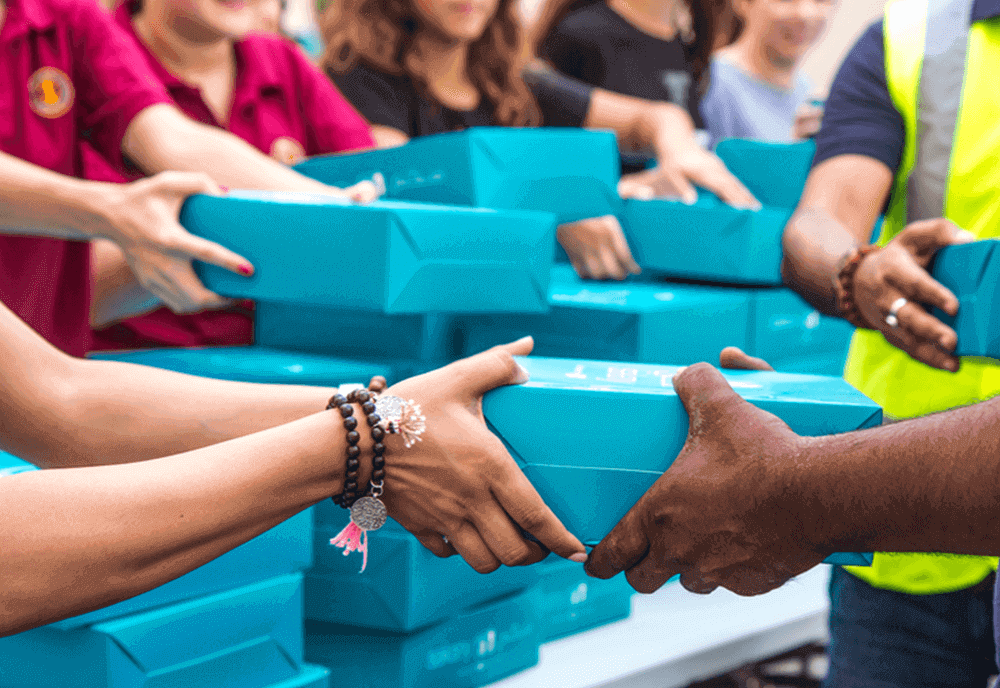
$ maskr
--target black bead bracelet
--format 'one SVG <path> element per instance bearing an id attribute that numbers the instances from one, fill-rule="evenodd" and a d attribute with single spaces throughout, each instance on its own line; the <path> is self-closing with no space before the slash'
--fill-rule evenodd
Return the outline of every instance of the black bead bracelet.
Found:
<path id="1" fill-rule="evenodd" d="M 347 436 L 347 456 L 343 492 L 332 497 L 333 502 L 349 510 L 357 500 L 368 492 L 368 487 L 359 490 L 360 456 L 358 421 L 354 416 L 354 404 L 359 404 L 370 428 L 373 442 L 373 454 L 371 484 L 377 487 L 380 494 L 385 475 L 385 446 L 383 442 L 385 431 L 380 425 L 381 419 L 377 413 L 372 394 L 366 389 L 356 389 L 345 397 L 338 393 L 331 398 L 327 406 L 328 411 L 337 408 L 342 417 Z"/>

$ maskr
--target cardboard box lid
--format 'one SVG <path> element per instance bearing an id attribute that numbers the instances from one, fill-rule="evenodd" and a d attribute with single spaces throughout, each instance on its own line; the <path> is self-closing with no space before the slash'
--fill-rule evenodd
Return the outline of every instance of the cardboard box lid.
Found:
<path id="1" fill-rule="evenodd" d="M 1000 261 L 998 261 L 1000 241 L 988 239 L 965 244 L 950 246 L 938 252 L 931 267 L 932 276 L 955 294 L 959 301 L 959 311 L 954 317 L 937 308 L 933 309 L 933 315 L 955 330 L 958 337 L 957 355 L 1000 356 L 1000 329 L 991 317 L 1000 292 Z"/>
<path id="2" fill-rule="evenodd" d="M 801 195 L 815 154 L 815 142 L 811 140 L 792 143 L 780 143 L 741 139 L 725 139 L 716 146 L 715 152 L 728 168 L 754 195 L 762 204 L 785 208 L 795 208 Z"/>
<path id="3" fill-rule="evenodd" d="M 228 651 L 241 644 L 256 643 L 272 645 L 294 665 L 297 657 L 301 657 L 301 639 L 302 574 L 292 574 L 260 583 L 124 618 L 98 624 L 92 630 L 107 636 L 144 672 L 162 671 Z"/>

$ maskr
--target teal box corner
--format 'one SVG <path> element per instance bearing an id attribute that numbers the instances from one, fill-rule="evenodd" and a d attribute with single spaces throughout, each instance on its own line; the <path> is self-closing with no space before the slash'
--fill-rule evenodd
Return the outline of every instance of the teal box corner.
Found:
<path id="1" fill-rule="evenodd" d="M 424 548 L 416 538 L 393 523 L 369 537 L 368 566 L 360 576 L 361 556 L 344 557 L 342 550 L 329 544 L 347 522 L 341 512 L 339 525 L 317 526 L 315 533 L 315 566 L 306 576 L 305 599 L 306 619 L 407 632 L 439 622 L 461 610 L 513 592 L 529 589 L 538 579 L 538 572 L 531 567 L 502 567 L 491 574 L 479 574 L 459 557 L 439 558 Z"/>
<path id="2" fill-rule="evenodd" d="M 531 375 L 528 383 L 491 390 L 484 399 L 483 410 L 489 427 L 500 437 L 547 504 L 570 530 L 586 545 L 595 545 L 606 535 L 670 465 L 683 446 L 688 430 L 688 418 L 671 382 L 679 368 L 673 366 L 527 357 L 518 359 Z M 796 433 L 813 436 L 839 433 L 881 424 L 881 408 L 840 378 L 753 371 L 723 371 L 733 388 L 751 403 L 782 418 Z M 608 407 L 616 409 L 616 417 L 628 419 L 630 429 L 619 429 L 630 440 L 625 444 L 608 440 L 605 421 Z M 524 419 L 547 417 L 544 427 Z"/>
<path id="3" fill-rule="evenodd" d="M 538 312 L 546 310 L 544 297 L 554 254 L 555 218 L 551 213 L 382 202 L 359 206 L 339 198 L 313 194 L 265 192 L 236 192 L 223 196 L 192 196 L 181 209 L 181 223 L 192 233 L 217 242 L 247 258 L 255 267 L 255 274 L 248 278 L 209 264 L 196 263 L 197 272 L 208 287 L 224 295 L 258 300 L 405 314 L 444 312 Z"/>
<path id="4" fill-rule="evenodd" d="M 766 361 L 779 371 L 841 376 L 854 329 L 852 325 L 843 319 L 822 314 L 792 290 L 782 289 L 755 289 L 753 301 L 752 330 L 749 339 L 749 353 Z"/>
<path id="5" fill-rule="evenodd" d="M 184 688 L 263 688 L 299 677 L 303 666 L 302 574 L 293 574 L 140 614 L 67 631 L 48 626 L 0 639 L 0 683 L 6 688 L 51 688 L 55 686 L 79 686 L 89 688 Z"/>
<path id="6" fill-rule="evenodd" d="M 620 203 L 617 188 L 619 169 L 617 143 L 613 133 L 564 128 L 526 128 L 486 127 L 422 137 L 399 147 L 346 155 L 316 157 L 297 165 L 295 170 L 325 183 L 341 187 L 348 186 L 381 173 L 386 181 L 386 198 L 416 202 L 552 212 L 562 223 L 617 213 Z"/>
<path id="7" fill-rule="evenodd" d="M 306 570 L 313 564 L 313 521 L 312 508 L 298 514 L 251 540 L 175 580 L 119 603 L 50 624 L 48 628 L 66 631 L 200 597 L 223 590 Z M 34 466 L 7 454 L 0 454 L 0 477 L 14 473 L 36 470 Z M 0 671 L 0 688 L 7 688 L 2 679 Z"/>
<path id="8" fill-rule="evenodd" d="M 752 291 L 743 289 L 630 281 L 619 283 L 580 280 L 568 265 L 554 268 L 549 294 L 550 312 L 543 315 L 478 316 L 463 318 L 464 341 L 463 354 L 469 355 L 529 334 L 535 338 L 534 354 L 542 356 L 568 357 L 683 364 L 705 361 L 717 363 L 720 350 L 727 346 L 738 346 L 746 349 Z"/>
<path id="9" fill-rule="evenodd" d="M 388 315 L 382 313 L 265 302 L 257 302 L 255 317 L 255 342 L 260 345 L 319 354 L 369 359 L 373 357 L 397 362 L 394 373 L 397 380 L 405 376 L 407 362 L 446 362 L 454 359 L 458 352 L 454 327 L 455 316 L 437 314 L 423 315 Z"/>
<path id="10" fill-rule="evenodd" d="M 751 192 L 763 205 L 781 208 L 793 208 L 798 204 L 815 155 L 815 143 L 810 140 L 793 143 L 780 143 L 741 139 L 725 139 L 717 144 L 715 152 L 728 168 Z"/>
<path id="11" fill-rule="evenodd" d="M 1000 241 L 988 239 L 965 244 L 950 246 L 940 250 L 936 256 L 931 271 L 932 276 L 958 298 L 959 304 L 957 315 L 952 316 L 937 308 L 933 309 L 933 315 L 955 330 L 957 337 L 956 355 L 1000 358 L 1000 320 L 996 306 L 1000 299 Z"/>
<path id="12" fill-rule="evenodd" d="M 285 680 L 267 687 L 268 688 L 330 688 L 330 673 L 327 668 L 316 665 L 304 664 L 302 670 L 299 675 L 291 679 Z"/>
<path id="13" fill-rule="evenodd" d="M 627 240 L 636 261 L 646 273 L 681 278 L 744 284 L 781 285 L 782 237 L 785 226 L 793 213 L 792 209 L 766 206 L 759 210 L 736 209 L 707 194 L 702 194 L 697 202 L 690 206 L 675 200 L 629 200 L 624 202 L 621 223 Z"/>
<path id="14" fill-rule="evenodd" d="M 524 593 L 458 613 L 440 624 L 409 634 L 333 625 L 306 621 L 306 656 L 309 661 L 328 667 L 344 686 L 364 686 L 368 688 L 471 688 L 491 683 L 536 665 L 541 641 L 540 626 L 532 594 Z"/>
<path id="15" fill-rule="evenodd" d="M 540 581 L 532 590 L 542 629 L 543 641 L 550 641 L 579 633 L 627 618 L 631 612 L 631 597 L 635 593 L 623 575 L 606 580 L 588 577 L 580 564 L 551 555 L 539 565 Z"/>
<path id="16" fill-rule="evenodd" d="M 91 353 L 88 358 L 99 360 L 111 360 L 155 367 L 198 376 L 242 382 L 321 386 L 335 386 L 346 383 L 367 384 L 372 377 L 379 375 L 391 382 L 399 379 L 406 365 L 399 362 L 362 361 L 329 357 L 294 351 L 287 351 L 261 346 L 183 349 L 175 348 Z"/>

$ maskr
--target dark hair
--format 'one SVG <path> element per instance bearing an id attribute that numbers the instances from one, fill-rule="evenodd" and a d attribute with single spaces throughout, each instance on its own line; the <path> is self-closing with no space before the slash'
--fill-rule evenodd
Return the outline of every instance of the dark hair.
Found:
<path id="1" fill-rule="evenodd" d="M 732 43 L 742 28 L 741 21 L 731 9 L 729 0 L 683 0 L 690 13 L 693 38 L 685 48 L 694 80 L 702 93 L 707 87 L 707 77 L 712 54 L 716 48 Z M 544 42 L 560 23 L 572 12 L 606 0 L 549 0 L 544 5 L 530 35 L 530 40 L 535 54 L 539 54 Z"/>
<path id="2" fill-rule="evenodd" d="M 320 63 L 328 71 L 341 74 L 350 71 L 358 59 L 381 71 L 395 75 L 406 74 L 425 95 L 427 80 L 413 47 L 414 38 L 423 28 L 413 0 L 342 0 L 328 4 L 322 13 L 320 23 L 326 47 Z M 476 87 L 494 107 L 494 123 L 503 126 L 537 126 L 542 118 L 534 97 L 521 76 L 522 30 L 514 0 L 500 0 L 496 13 L 479 38 L 469 45 L 468 63 L 470 75 Z"/>

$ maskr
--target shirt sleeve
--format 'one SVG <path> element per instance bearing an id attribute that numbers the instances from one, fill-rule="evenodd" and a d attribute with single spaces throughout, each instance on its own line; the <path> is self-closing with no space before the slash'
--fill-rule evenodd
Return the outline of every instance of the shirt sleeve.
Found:
<path id="1" fill-rule="evenodd" d="M 587 38 L 586 26 L 576 26 L 585 20 L 578 15 L 570 15 L 559 24 L 544 41 L 539 49 L 540 56 L 551 63 L 558 71 L 570 77 L 592 84 L 600 83 L 603 75 L 601 67 L 600 48 Z M 598 35 L 602 35 L 603 26 L 594 26 L 589 28 Z"/>
<path id="2" fill-rule="evenodd" d="M 122 28 L 93 1 L 75 0 L 65 6 L 71 14 L 74 68 L 73 81 L 75 85 L 80 131 L 85 132 L 97 151 L 111 160 L 118 161 L 122 158 L 121 145 L 129 124 L 141 111 L 153 105 L 173 102 L 163 85 L 150 68 L 140 48 Z"/>
<path id="3" fill-rule="evenodd" d="M 733 100 L 723 72 L 724 68 L 715 63 L 710 70 L 711 79 L 708 91 L 699 106 L 704 125 L 710 136 L 712 147 L 723 139 L 737 136 L 738 127 L 736 121 L 737 105 Z"/>
<path id="4" fill-rule="evenodd" d="M 290 61 L 297 76 L 299 104 L 307 130 L 306 155 L 315 155 L 370 148 L 376 145 L 366 121 L 323 73 L 306 59 L 294 45 L 288 44 L 287 48 L 290 54 Z"/>
<path id="5" fill-rule="evenodd" d="M 900 165 L 905 139 L 905 126 L 901 115 L 893 103 L 887 87 L 882 22 L 878 20 L 868 28 L 848 54 L 835 79 L 825 105 L 822 126 L 815 139 L 817 148 L 812 166 L 839 155 L 861 155 L 877 159 L 895 172 Z"/>
<path id="6" fill-rule="evenodd" d="M 524 79 L 536 98 L 542 114 L 542 125 L 557 127 L 582 127 L 589 110 L 593 87 L 551 69 L 539 68 L 525 69 Z"/>
<path id="7" fill-rule="evenodd" d="M 412 116 L 411 107 L 412 97 L 412 88 L 408 90 L 401 87 L 400 80 L 362 64 L 358 64 L 345 74 L 333 74 L 329 75 L 340 91 L 361 114 L 372 124 L 395 128 L 412 137 L 414 133 L 411 126 Z"/>

